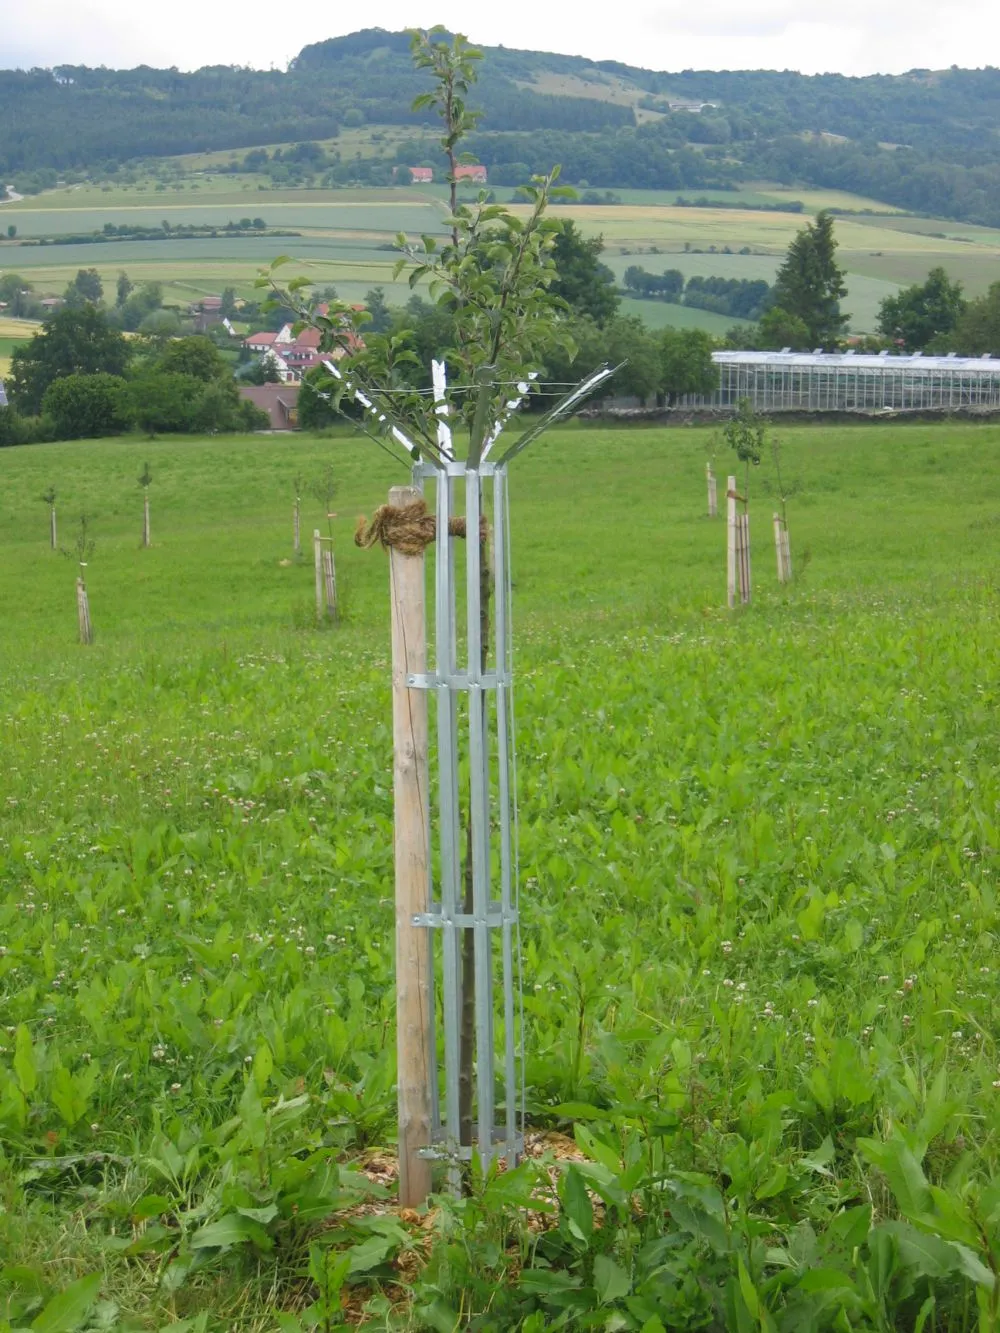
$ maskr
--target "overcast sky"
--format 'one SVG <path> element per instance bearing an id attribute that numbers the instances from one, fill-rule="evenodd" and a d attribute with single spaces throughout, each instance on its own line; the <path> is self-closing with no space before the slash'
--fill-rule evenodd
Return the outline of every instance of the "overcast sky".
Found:
<path id="1" fill-rule="evenodd" d="M 362 6 L 277 5 L 259 0 L 170 0 L 165 5 L 131 0 L 0 0 L 0 68 L 81 64 L 126 67 L 142 63 L 191 69 L 208 63 L 282 67 L 305 44 L 365 27 L 400 28 L 441 22 L 478 42 L 612 59 L 659 70 L 777 68 L 814 72 L 835 71 L 856 75 L 930 67 L 1000 65 L 1000 5 L 994 0 L 842 0 L 835 6 L 802 0 L 624 0 L 612 5 L 563 0 L 512 0 L 486 8 L 452 0 L 370 0 Z"/>

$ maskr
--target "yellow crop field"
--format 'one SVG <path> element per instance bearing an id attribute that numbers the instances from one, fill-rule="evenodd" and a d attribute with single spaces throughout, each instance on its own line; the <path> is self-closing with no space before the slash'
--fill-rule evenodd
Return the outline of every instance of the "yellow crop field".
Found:
<path id="1" fill-rule="evenodd" d="M 34 321 L 10 318 L 0 314 L 0 339 L 11 339 L 28 338 L 41 327 L 39 323 Z"/>
<path id="2" fill-rule="evenodd" d="M 775 202 L 793 199 L 802 202 L 807 210 L 832 209 L 871 210 L 876 213 L 888 215 L 899 215 L 904 211 L 883 202 L 848 192 L 828 189 L 789 187 L 777 187 L 766 184 L 752 186 L 766 198 Z"/>

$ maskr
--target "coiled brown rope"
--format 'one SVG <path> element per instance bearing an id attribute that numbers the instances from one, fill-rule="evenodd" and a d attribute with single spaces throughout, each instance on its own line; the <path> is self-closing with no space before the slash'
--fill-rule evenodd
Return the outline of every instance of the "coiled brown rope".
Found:
<path id="1" fill-rule="evenodd" d="M 437 525 L 436 516 L 428 512 L 425 501 L 420 499 L 401 507 L 385 504 L 375 511 L 370 522 L 363 516 L 359 518 L 354 540 L 358 548 L 369 549 L 379 542 L 385 550 L 391 548 L 411 556 L 420 555 L 436 539 Z M 465 517 L 449 518 L 448 530 L 450 535 L 464 539 L 468 535 Z M 480 520 L 480 540 L 486 542 L 488 530 L 486 519 L 483 515 Z"/>

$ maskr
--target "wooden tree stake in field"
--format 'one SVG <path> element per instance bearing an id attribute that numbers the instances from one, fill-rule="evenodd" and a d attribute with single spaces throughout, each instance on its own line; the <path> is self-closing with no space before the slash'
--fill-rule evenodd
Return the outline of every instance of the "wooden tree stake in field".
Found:
<path id="1" fill-rule="evenodd" d="M 737 492 L 735 475 L 727 478 L 727 602 L 730 609 L 735 607 L 738 595 L 741 604 L 749 603 L 751 596 L 751 579 L 749 522 L 745 498 Z M 738 501 L 744 505 L 742 512 L 737 507 Z"/>
<path id="2" fill-rule="evenodd" d="M 314 556 L 315 578 L 316 610 L 317 621 L 321 623 L 327 618 L 338 620 L 335 566 L 332 540 L 323 538 L 319 529 L 314 529 Z"/>
<path id="3" fill-rule="evenodd" d="M 296 556 L 301 556 L 300 518 L 301 514 L 301 495 L 302 485 L 301 478 L 296 476 L 293 483 L 294 491 L 293 522 L 293 551 Z"/>
<path id="4" fill-rule="evenodd" d="M 788 532 L 784 521 L 781 515 L 775 511 L 773 518 L 778 580 L 782 584 L 790 582 L 792 577 Z"/>
<path id="5" fill-rule="evenodd" d="M 784 584 L 792 581 L 792 572 L 787 517 L 787 500 L 792 489 L 787 487 L 782 472 L 782 460 L 783 446 L 779 438 L 772 434 L 770 441 L 771 453 L 780 504 L 780 512 L 774 512 L 775 539 L 779 582 Z"/>
<path id="6" fill-rule="evenodd" d="M 429 849 L 428 691 L 407 686 L 407 677 L 426 672 L 424 555 L 405 554 L 395 546 L 389 547 L 394 753 L 394 815 L 398 1097 L 399 1195 L 402 1206 L 418 1206 L 431 1190 L 431 1163 L 419 1155 L 432 1141 L 433 1113 L 430 1094 L 437 1055 L 430 1049 L 432 989 L 431 937 L 427 927 L 413 924 L 414 916 L 428 911 Z M 389 491 L 389 505 L 400 508 L 421 500 L 418 488 L 399 485 Z"/>
<path id="7" fill-rule="evenodd" d="M 717 516 L 717 485 L 711 462 L 706 462 L 707 498 L 708 515 L 711 519 Z"/>
<path id="8" fill-rule="evenodd" d="M 84 579 L 81 575 L 76 579 L 79 638 L 81 644 L 90 645 L 93 640 L 89 608 L 89 601 Z"/>
<path id="9" fill-rule="evenodd" d="M 77 560 L 78 574 L 76 582 L 79 640 L 83 644 L 92 644 L 93 636 L 85 578 L 85 571 L 95 548 L 95 543 L 89 532 L 89 520 L 86 514 L 82 514 L 75 543 L 75 550 L 62 549 L 61 553 L 68 558 Z"/>

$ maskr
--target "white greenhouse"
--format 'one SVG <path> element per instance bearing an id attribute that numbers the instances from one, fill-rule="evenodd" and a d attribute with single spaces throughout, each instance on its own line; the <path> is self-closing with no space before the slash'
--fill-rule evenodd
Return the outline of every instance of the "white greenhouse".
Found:
<path id="1" fill-rule="evenodd" d="M 797 353 L 782 351 L 723 351 L 712 353 L 720 375 L 719 389 L 709 397 L 687 396 L 676 405 L 686 407 L 731 408 L 745 397 L 760 412 L 795 411 L 815 412 L 838 411 L 973 411 L 1000 410 L 1000 359 L 940 356 L 840 353 Z"/>

